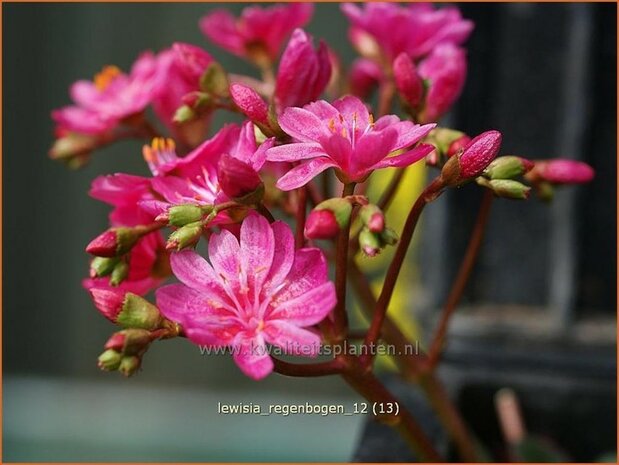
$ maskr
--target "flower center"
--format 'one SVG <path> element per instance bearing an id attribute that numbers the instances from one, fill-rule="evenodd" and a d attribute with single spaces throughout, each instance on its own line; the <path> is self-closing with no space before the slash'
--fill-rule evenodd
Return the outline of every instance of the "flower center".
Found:
<path id="1" fill-rule="evenodd" d="M 159 167 L 163 164 L 173 161 L 177 158 L 175 150 L 175 143 L 173 139 L 169 138 L 156 137 L 152 140 L 151 145 L 144 145 L 142 151 L 144 159 L 147 163 L 153 174 L 155 175 L 159 174 Z"/>
<path id="2" fill-rule="evenodd" d="M 97 73 L 94 77 L 93 81 L 96 88 L 100 91 L 104 91 L 112 82 L 112 81 L 122 73 L 120 69 L 114 65 L 110 65 L 104 67 L 101 72 Z"/>

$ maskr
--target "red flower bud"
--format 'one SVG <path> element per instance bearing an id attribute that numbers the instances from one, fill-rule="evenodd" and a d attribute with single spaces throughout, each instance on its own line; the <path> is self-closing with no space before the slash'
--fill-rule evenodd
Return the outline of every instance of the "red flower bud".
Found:
<path id="1" fill-rule="evenodd" d="M 259 175 L 250 165 L 227 154 L 221 156 L 218 165 L 218 177 L 221 188 L 225 194 L 232 198 L 240 198 L 252 193 L 259 189 L 263 184 Z"/>
<path id="2" fill-rule="evenodd" d="M 378 233 L 382 232 L 385 226 L 385 219 L 383 213 L 374 213 L 370 218 L 367 224 L 368 227 L 371 232 Z"/>
<path id="3" fill-rule="evenodd" d="M 118 352 L 122 352 L 125 345 L 126 339 L 126 335 L 120 332 L 115 333 L 109 338 L 104 347 L 106 349 L 110 349 L 114 350 Z"/>
<path id="4" fill-rule="evenodd" d="M 309 239 L 329 239 L 335 237 L 339 231 L 340 227 L 334 214 L 331 210 L 325 209 L 320 210 L 313 210 L 309 215 L 306 221 L 305 228 L 305 237 Z"/>
<path id="5" fill-rule="evenodd" d="M 542 161 L 536 162 L 532 174 L 540 178 L 553 184 L 580 184 L 590 182 L 594 177 L 595 173 L 592 167 L 586 163 L 580 161 L 565 159 L 553 159 L 555 160 Z"/>
<path id="6" fill-rule="evenodd" d="M 96 307 L 102 314 L 112 322 L 116 323 L 118 316 L 122 310 L 126 292 L 121 290 L 100 288 L 91 288 L 89 291 Z"/>
<path id="7" fill-rule="evenodd" d="M 86 252 L 96 256 L 105 257 L 113 257 L 125 254 L 133 247 L 142 234 L 141 232 L 134 228 L 119 227 L 109 229 L 91 241 L 86 248 Z"/>
<path id="8" fill-rule="evenodd" d="M 403 52 L 393 61 L 393 70 L 396 87 L 400 95 L 408 105 L 414 108 L 418 106 L 423 96 L 424 90 L 423 80 L 418 74 L 415 66 L 409 55 Z"/>
<path id="9" fill-rule="evenodd" d="M 269 125 L 268 114 L 268 105 L 258 93 L 253 89 L 247 86 L 240 84 L 232 84 L 229 89 L 231 98 L 239 108 L 251 121 L 268 126 Z"/>
<path id="10" fill-rule="evenodd" d="M 473 178 L 481 174 L 485 168 L 489 165 L 499 152 L 502 139 L 501 133 L 495 130 L 491 130 L 483 133 L 474 138 L 465 146 L 464 151 L 459 159 L 460 169 L 460 178 L 467 179 Z"/>

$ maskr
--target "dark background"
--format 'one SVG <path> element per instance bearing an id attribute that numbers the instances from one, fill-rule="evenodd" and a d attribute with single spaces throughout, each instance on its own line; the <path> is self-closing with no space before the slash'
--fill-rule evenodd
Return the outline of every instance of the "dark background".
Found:
<path id="1" fill-rule="evenodd" d="M 143 49 L 159 50 L 178 40 L 203 46 L 228 69 L 241 73 L 254 72 L 247 64 L 207 43 L 196 22 L 214 4 L 4 4 L 3 9 L 3 225 L 3 272 L 4 460 L 346 460 L 351 456 L 363 418 L 284 418 L 220 417 L 215 411 L 217 401 L 290 403 L 311 398 L 318 403 L 354 402 L 356 398 L 338 379 L 292 380 L 274 376 L 258 384 L 244 378 L 226 357 L 205 359 L 184 340 L 155 344 L 146 357 L 143 372 L 129 381 L 97 371 L 95 359 L 112 327 L 95 310 L 79 283 L 86 273 L 88 260 L 82 248 L 105 226 L 108 207 L 86 196 L 91 181 L 99 174 L 115 172 L 145 173 L 139 143 L 125 142 L 101 151 L 85 169 L 73 173 L 45 156 L 54 136 L 49 111 L 68 103 L 67 87 L 76 79 L 92 77 L 105 64 L 115 64 L 125 70 Z M 496 202 L 478 266 L 465 298 L 466 307 L 482 310 L 480 323 L 493 325 L 498 308 L 520 309 L 514 320 L 524 322 L 511 333 L 517 339 L 530 324 L 537 332 L 588 345 L 608 345 L 605 354 L 614 358 L 616 260 L 616 8 L 613 4 L 462 4 L 463 15 L 478 24 L 469 42 L 469 75 L 463 97 L 444 123 L 473 134 L 492 128 L 503 131 L 503 154 L 517 154 L 533 158 L 564 157 L 583 159 L 596 168 L 596 179 L 591 185 L 560 191 L 551 207 L 537 202 Z M 462 253 L 480 192 L 470 185 L 456 195 L 445 195 L 425 217 L 420 260 L 423 267 L 423 314 L 428 321 L 442 301 Z M 326 39 L 348 64 L 354 55 L 346 39 L 346 22 L 336 4 L 318 4 L 309 32 Z M 235 12 L 244 5 L 226 5 Z"/>

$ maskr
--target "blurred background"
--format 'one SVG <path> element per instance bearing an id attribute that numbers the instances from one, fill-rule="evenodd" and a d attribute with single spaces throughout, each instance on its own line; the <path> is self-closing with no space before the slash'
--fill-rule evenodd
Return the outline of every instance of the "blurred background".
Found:
<path id="1" fill-rule="evenodd" d="M 141 50 L 160 50 L 177 40 L 202 46 L 230 71 L 253 74 L 251 66 L 208 43 L 196 26 L 200 17 L 218 4 L 8 4 L 3 5 L 3 297 L 3 460 L 8 461 L 309 461 L 347 461 L 368 433 L 362 416 L 294 417 L 218 416 L 217 402 L 352 404 L 359 400 L 339 378 L 289 379 L 274 375 L 258 384 L 242 376 L 228 357 L 205 358 L 185 340 L 156 343 L 146 355 L 142 371 L 130 380 L 98 371 L 95 360 L 113 327 L 97 313 L 80 284 L 89 267 L 84 245 L 107 226 L 107 206 L 86 196 L 91 181 L 99 174 L 115 172 L 146 173 L 138 142 L 123 142 L 101 151 L 83 170 L 71 172 L 45 155 L 54 137 L 49 111 L 68 103 L 68 86 L 77 79 L 92 77 L 106 63 L 127 70 Z M 492 412 L 492 392 L 508 384 L 521 394 L 526 422 L 568 449 L 573 459 L 590 461 L 615 446 L 616 376 L 616 4 L 462 4 L 463 15 L 477 24 L 469 43 L 469 75 L 463 96 L 444 123 L 473 135 L 492 127 L 504 132 L 503 153 L 535 158 L 564 157 L 586 160 L 597 170 L 591 185 L 559 191 L 553 204 L 495 201 L 485 243 L 454 326 L 442 374 L 476 432 L 492 445 L 501 441 Z M 444 196 L 426 212 L 416 260 L 423 272 L 417 281 L 410 313 L 422 328 L 431 328 L 463 252 L 481 194 L 473 185 Z M 348 64 L 355 55 L 346 39 L 347 24 L 337 4 L 318 4 L 308 31 L 326 40 Z M 237 13 L 245 4 L 225 5 Z"/>

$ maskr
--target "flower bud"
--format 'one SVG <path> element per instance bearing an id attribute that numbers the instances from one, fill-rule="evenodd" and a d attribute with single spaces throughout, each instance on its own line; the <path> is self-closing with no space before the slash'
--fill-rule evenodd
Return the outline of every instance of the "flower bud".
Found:
<path id="1" fill-rule="evenodd" d="M 268 105 L 260 95 L 253 89 L 247 86 L 240 84 L 232 84 L 229 89 L 231 98 L 240 110 L 252 121 L 262 126 L 269 126 L 268 115 Z"/>
<path id="2" fill-rule="evenodd" d="M 181 124 L 191 121 L 196 117 L 196 113 L 190 106 L 186 105 L 181 105 L 175 112 L 173 118 L 173 122 Z"/>
<path id="3" fill-rule="evenodd" d="M 441 159 L 451 157 L 470 142 L 470 138 L 464 133 L 457 130 L 442 127 L 433 129 L 427 137 L 427 142 L 433 144 L 436 148 Z"/>
<path id="4" fill-rule="evenodd" d="M 360 209 L 359 213 L 361 220 L 365 226 L 367 226 L 370 231 L 374 233 L 380 233 L 384 230 L 385 226 L 385 218 L 383 213 L 380 208 L 373 204 L 369 204 L 364 206 Z"/>
<path id="5" fill-rule="evenodd" d="M 96 256 L 105 257 L 114 257 L 122 255 L 131 250 L 142 234 L 137 228 L 117 227 L 109 229 L 91 241 L 86 248 L 86 252 Z"/>
<path id="6" fill-rule="evenodd" d="M 307 239 L 329 239 L 335 237 L 339 231 L 340 227 L 334 213 L 328 209 L 323 209 L 319 210 L 315 209 L 310 212 L 306 221 L 304 234 Z"/>
<path id="7" fill-rule="evenodd" d="M 384 80 L 384 73 L 380 66 L 374 61 L 365 58 L 361 58 L 354 61 L 350 69 L 348 78 L 350 91 L 352 94 L 362 99 L 366 99 L 378 84 Z"/>
<path id="8" fill-rule="evenodd" d="M 108 371 L 113 371 L 117 369 L 120 365 L 122 359 L 122 355 L 118 352 L 112 349 L 108 349 L 103 352 L 98 358 L 98 367 L 103 370 Z"/>
<path id="9" fill-rule="evenodd" d="M 129 264 L 125 261 L 120 261 L 114 268 L 111 274 L 110 281 L 110 285 L 114 286 L 118 286 L 120 283 L 126 279 L 129 273 Z"/>
<path id="10" fill-rule="evenodd" d="M 206 70 L 200 79 L 200 89 L 209 94 L 221 97 L 227 97 L 229 85 L 227 74 L 221 65 L 217 62 L 213 62 L 208 65 Z"/>
<path id="11" fill-rule="evenodd" d="M 580 184 L 590 182 L 594 177 L 595 173 L 592 167 L 586 163 L 580 161 L 565 159 L 548 160 L 536 161 L 534 169 L 530 173 L 533 180 L 543 180 L 555 184 Z"/>
<path id="12" fill-rule="evenodd" d="M 443 182 L 449 186 L 456 186 L 468 181 L 480 175 L 496 156 L 500 148 L 502 137 L 499 131 L 487 131 L 477 136 L 468 143 L 461 154 L 451 157 L 444 165 L 442 171 Z"/>
<path id="13" fill-rule="evenodd" d="M 393 229 L 389 228 L 386 228 L 381 232 L 380 237 L 382 241 L 383 242 L 388 245 L 396 245 L 399 239 L 397 234 Z"/>
<path id="14" fill-rule="evenodd" d="M 166 249 L 179 251 L 187 247 L 190 247 L 198 242 L 202 233 L 202 226 L 201 222 L 194 222 L 186 225 L 178 229 L 171 234 L 170 235 L 166 244 Z"/>
<path id="15" fill-rule="evenodd" d="M 353 207 L 351 201 L 357 201 L 353 198 L 341 198 L 337 197 L 335 198 L 327 199 L 316 206 L 313 210 L 330 210 L 334 215 L 340 229 L 346 227 L 349 223 Z"/>
<path id="16" fill-rule="evenodd" d="M 260 177 L 254 168 L 248 164 L 227 154 L 223 154 L 218 163 L 218 177 L 221 188 L 226 195 L 233 199 L 243 199 L 250 203 L 256 203 L 260 201 L 264 192 L 264 185 Z"/>
<path id="17" fill-rule="evenodd" d="M 517 181 L 509 179 L 497 179 L 488 181 L 489 187 L 499 197 L 526 200 L 529 196 L 529 192 L 531 188 Z"/>
<path id="18" fill-rule="evenodd" d="M 152 330 L 158 328 L 162 323 L 163 319 L 157 307 L 138 295 L 118 289 L 96 288 L 91 288 L 89 291 L 96 307 L 104 316 L 114 323 L 126 328 L 136 328 Z"/>
<path id="19" fill-rule="evenodd" d="M 98 144 L 98 140 L 96 137 L 83 134 L 69 133 L 55 140 L 49 152 L 50 159 L 67 161 L 72 159 L 75 157 L 85 157 L 91 152 L 97 148 Z"/>
<path id="20" fill-rule="evenodd" d="M 393 61 L 393 73 L 397 90 L 404 102 L 412 108 L 416 108 L 422 100 L 424 92 L 424 86 L 422 78 L 418 74 L 415 66 L 409 55 L 403 52 Z"/>
<path id="21" fill-rule="evenodd" d="M 143 353 L 152 340 L 150 331 L 143 329 L 126 329 L 113 334 L 108 340 L 103 348 L 115 350 L 123 355 L 137 355 Z"/>
<path id="22" fill-rule="evenodd" d="M 194 222 L 200 221 L 204 213 L 205 213 L 201 207 L 191 204 L 186 204 L 182 205 L 176 205 L 169 208 L 167 214 L 168 225 L 181 227 Z"/>
<path id="23" fill-rule="evenodd" d="M 90 278 L 103 277 L 111 274 L 116 266 L 120 260 L 118 257 L 106 258 L 108 257 L 94 257 L 90 265 Z"/>
<path id="24" fill-rule="evenodd" d="M 490 163 L 484 172 L 485 176 L 491 179 L 511 179 L 519 176 L 531 170 L 534 165 L 532 161 L 516 156 L 503 156 L 497 158 Z"/>
<path id="25" fill-rule="evenodd" d="M 118 367 L 118 371 L 125 376 L 128 377 L 134 374 L 139 368 L 141 364 L 141 359 L 137 356 L 123 356 Z"/>
<path id="26" fill-rule="evenodd" d="M 379 236 L 372 232 L 365 226 L 361 231 L 359 235 L 359 244 L 361 249 L 367 256 L 372 257 L 376 256 L 380 252 L 382 245 Z"/>

